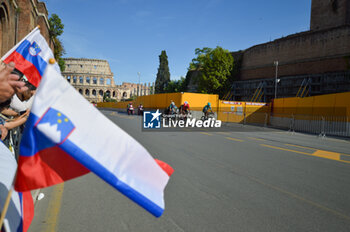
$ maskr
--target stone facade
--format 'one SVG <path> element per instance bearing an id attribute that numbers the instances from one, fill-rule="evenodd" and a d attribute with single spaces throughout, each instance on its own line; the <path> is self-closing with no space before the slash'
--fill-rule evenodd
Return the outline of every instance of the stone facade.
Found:
<path id="1" fill-rule="evenodd" d="M 114 83 L 113 74 L 111 71 L 109 64 L 106 60 L 90 59 L 65 58 L 65 70 L 62 74 L 71 85 L 85 97 L 89 102 L 101 102 L 105 93 L 109 95 L 109 97 L 118 101 L 129 99 L 134 96 L 148 95 L 152 93 L 154 85 L 148 84 L 121 83 L 123 85 L 117 85 Z"/>
<path id="2" fill-rule="evenodd" d="M 37 0 L 0 0 L 0 56 L 2 56 L 21 40 L 32 30 L 37 26 L 40 26 L 41 33 L 44 37 L 52 49 L 54 48 L 54 44 L 52 42 L 49 37 L 49 33 L 48 12 L 45 3 L 41 2 Z"/>

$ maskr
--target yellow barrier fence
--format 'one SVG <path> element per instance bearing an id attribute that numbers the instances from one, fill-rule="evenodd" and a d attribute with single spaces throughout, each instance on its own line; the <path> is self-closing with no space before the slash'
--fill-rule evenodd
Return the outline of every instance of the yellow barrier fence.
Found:
<path id="1" fill-rule="evenodd" d="M 272 110 L 273 114 L 288 117 L 291 115 L 300 115 L 332 117 L 346 117 L 350 115 L 350 92 L 343 93 L 329 94 L 316 96 L 301 98 L 297 97 L 276 99 L 274 101 Z"/>
<path id="2" fill-rule="evenodd" d="M 137 97 L 133 102 L 134 107 L 136 107 L 140 104 L 143 104 L 144 108 L 149 109 L 158 109 L 162 110 L 168 107 L 172 100 L 179 108 L 185 101 L 189 102 L 191 108 L 196 110 L 200 110 L 209 102 L 210 102 L 214 111 L 217 112 L 218 108 L 218 95 L 207 94 L 189 93 L 165 93 L 161 94 L 157 94 Z M 126 102 L 108 103 L 98 103 L 98 107 L 119 108 L 117 109 L 125 108 L 130 101 Z"/>
<path id="3" fill-rule="evenodd" d="M 183 105 L 184 101 L 188 101 L 192 110 L 201 111 L 204 106 L 209 102 L 211 103 L 213 111 L 216 112 L 219 119 L 225 122 L 243 122 L 244 120 L 248 123 L 267 123 L 272 112 L 274 116 L 283 117 L 290 117 L 291 115 L 298 116 L 296 115 L 319 116 L 346 117 L 350 114 L 350 92 L 345 93 L 329 94 L 302 98 L 296 97 L 275 99 L 272 105 L 264 103 L 249 102 L 227 101 L 219 100 L 218 95 L 193 93 L 169 93 L 141 96 L 134 100 L 133 103 L 135 108 L 142 103 L 145 109 L 158 109 L 162 110 L 169 106 L 171 101 L 174 101 L 177 106 Z M 126 107 L 129 102 L 121 102 L 113 103 L 98 103 L 98 107 L 105 107 L 122 109 L 126 109 Z M 350 121 L 350 116 L 345 120 Z"/>
<path id="4" fill-rule="evenodd" d="M 219 101 L 219 107 L 218 116 L 218 120 L 220 120 L 224 122 L 232 122 L 239 123 L 243 122 L 244 118 L 245 104 L 245 102 L 225 101 Z"/>

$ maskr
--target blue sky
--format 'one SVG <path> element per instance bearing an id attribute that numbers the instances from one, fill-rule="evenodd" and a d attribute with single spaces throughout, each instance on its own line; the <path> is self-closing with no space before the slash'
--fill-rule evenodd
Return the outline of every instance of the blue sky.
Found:
<path id="1" fill-rule="evenodd" d="M 220 46 L 230 51 L 243 50 L 257 44 L 266 42 L 298 32 L 309 30 L 311 6 L 311 0 L 246 0 L 242 1 L 234 0 L 99 0 L 44 0 L 50 14 L 57 13 L 65 26 L 64 32 L 61 38 L 66 50 L 65 57 L 107 59 L 110 64 L 116 83 L 127 82 L 138 82 L 137 72 L 141 73 L 141 82 L 154 82 L 159 65 L 159 56 L 162 50 L 166 50 L 168 57 L 171 79 L 177 79 L 186 75 L 189 64 L 195 56 L 194 51 L 197 48 Z"/>

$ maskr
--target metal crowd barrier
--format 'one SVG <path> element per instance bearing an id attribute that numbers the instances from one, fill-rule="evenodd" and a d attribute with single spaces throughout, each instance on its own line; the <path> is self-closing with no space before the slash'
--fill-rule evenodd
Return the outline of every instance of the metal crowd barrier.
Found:
<path id="1" fill-rule="evenodd" d="M 345 116 L 324 116 L 302 115 L 290 115 L 272 114 L 270 121 L 270 126 L 283 128 L 292 131 L 303 132 L 317 134 L 321 136 L 331 135 L 334 136 L 350 137 L 350 124 L 349 117 Z"/>
<path id="2" fill-rule="evenodd" d="M 242 113 L 241 115 L 237 115 L 237 120 L 233 119 L 233 115 L 228 114 L 224 114 L 220 117 L 223 121 L 239 123 L 249 125 L 255 125 L 274 128 L 283 129 L 293 132 L 300 132 L 316 134 L 320 136 L 333 136 L 350 137 L 350 118 L 347 116 L 327 116 L 301 115 L 287 114 L 265 113 L 253 113 L 249 114 Z"/>
<path id="3" fill-rule="evenodd" d="M 6 137 L 3 142 L 9 149 L 15 157 L 18 162 L 19 154 L 19 148 L 20 142 L 22 135 L 22 130 L 21 126 L 19 126 L 8 131 L 8 135 Z"/>

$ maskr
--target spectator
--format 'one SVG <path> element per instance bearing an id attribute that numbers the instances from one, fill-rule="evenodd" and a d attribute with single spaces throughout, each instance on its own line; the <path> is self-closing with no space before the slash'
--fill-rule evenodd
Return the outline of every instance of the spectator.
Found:
<path id="1" fill-rule="evenodd" d="M 5 139 L 8 132 L 10 130 L 22 125 L 26 122 L 27 119 L 29 114 L 29 110 L 26 111 L 26 112 L 19 116 L 13 119 L 10 119 L 6 117 L 3 115 L 0 116 L 0 122 L 1 128 L 0 126 L 1 136 L 1 140 L 3 140 Z M 11 100 L 8 100 L 0 104 L 0 111 L 3 112 L 9 107 Z"/>
<path id="2" fill-rule="evenodd" d="M 0 66 L 0 103 L 3 103 L 2 108 L 4 109 L 10 103 L 9 100 L 14 94 L 16 92 L 22 93 L 28 90 L 28 87 L 26 87 L 24 82 L 18 80 L 21 78 L 17 75 L 12 73 L 15 67 L 15 63 L 11 62 L 8 64 L 1 63 Z M 8 128 L 13 128 L 18 125 L 25 122 L 22 121 L 24 121 L 28 114 L 26 114 L 17 120 L 20 120 L 9 124 L 5 124 L 7 123 L 4 119 L 0 118 L 0 124 L 1 140 L 4 140 L 7 135 L 8 131 Z"/>
<path id="3" fill-rule="evenodd" d="M 17 93 L 13 95 L 10 107 L 12 109 L 18 113 L 20 113 L 20 114 L 26 111 L 31 108 L 34 98 L 35 90 L 36 92 L 36 87 L 29 83 L 30 82 L 25 82 L 25 85 L 28 89 L 26 91 L 22 92 L 15 92 Z"/>

